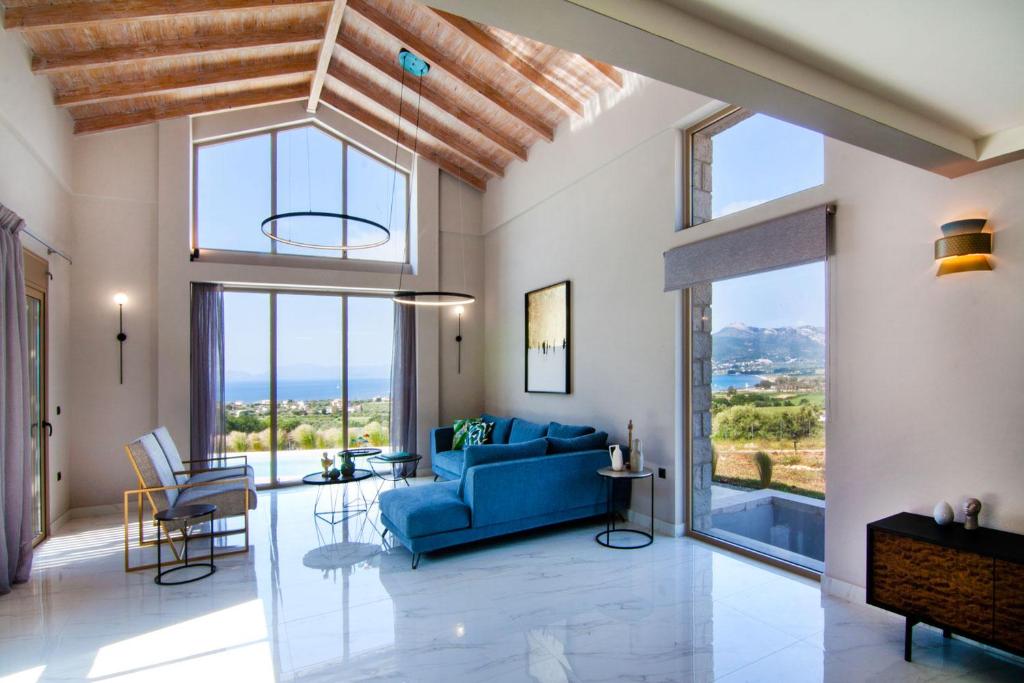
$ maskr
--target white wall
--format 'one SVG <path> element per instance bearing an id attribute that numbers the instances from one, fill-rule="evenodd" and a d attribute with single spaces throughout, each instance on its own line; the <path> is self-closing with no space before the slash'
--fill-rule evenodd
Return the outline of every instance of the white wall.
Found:
<path id="1" fill-rule="evenodd" d="M 135 488 L 136 482 L 122 445 L 153 428 L 156 418 L 157 223 L 157 125 L 144 126 L 74 138 L 74 227 L 77 240 L 71 328 L 74 356 L 72 379 L 74 406 L 72 456 L 75 466 L 71 505 L 75 508 L 119 502 L 121 490 Z M 116 292 L 125 292 L 129 299 L 125 307 L 124 384 L 119 384 L 117 331 L 118 310 L 112 299 Z"/>
<path id="2" fill-rule="evenodd" d="M 627 422 L 632 418 L 636 436 L 644 440 L 645 456 L 651 467 L 665 467 L 667 478 L 655 480 L 656 517 L 672 526 L 683 523 L 678 506 L 682 469 L 675 443 L 675 329 L 679 295 L 663 294 L 662 253 L 672 240 L 676 209 L 678 120 L 707 105 L 707 98 L 649 80 L 630 77 L 627 87 L 631 94 L 591 122 L 561 129 L 554 144 L 533 147 L 529 164 L 514 168 L 503 180 L 491 182 L 484 198 L 485 226 L 502 221 L 486 235 L 486 410 L 541 421 L 590 424 L 609 432 L 612 442 L 625 443 Z M 572 394 L 527 394 L 524 390 L 524 293 L 568 278 L 572 285 Z M 634 486 L 635 510 L 649 510 L 649 484 Z"/>
<path id="3" fill-rule="evenodd" d="M 75 420 L 74 459 L 78 466 L 73 504 L 77 507 L 115 503 L 135 483 L 121 446 L 131 439 L 161 423 L 167 425 L 183 453 L 187 452 L 189 427 L 189 298 L 191 281 L 334 288 L 394 289 L 398 281 L 398 272 L 287 267 L 189 260 L 191 143 L 194 129 L 205 136 L 307 118 L 304 111 L 278 106 L 195 119 L 193 127 L 187 119 L 75 138 L 75 228 L 81 242 L 74 299 L 75 397 L 81 409 Z M 435 165 L 420 160 L 413 175 L 419 198 L 413 220 L 418 253 L 415 274 L 403 277 L 406 286 L 434 290 L 441 280 L 462 282 L 461 261 L 438 253 L 439 239 L 445 246 L 454 236 L 438 229 L 459 230 L 450 213 L 458 210 L 460 191 L 469 253 L 476 255 L 467 272 L 470 291 L 482 296 L 482 276 L 479 264 L 480 194 L 440 173 Z M 460 376 L 442 353 L 450 350 L 446 321 L 440 325 L 437 311 L 421 310 L 418 315 L 419 411 L 419 450 L 428 453 L 429 429 L 439 424 L 441 411 L 479 413 L 482 408 L 482 332 L 469 350 L 469 361 Z M 117 382 L 116 308 L 110 300 L 115 291 L 126 291 L 130 300 L 126 308 L 125 385 Z M 348 133 L 387 152 L 386 141 L 367 139 L 365 129 L 345 128 Z M 327 110 L 321 117 L 338 127 L 356 125 Z"/>
<path id="4" fill-rule="evenodd" d="M 633 418 L 652 464 L 670 467 L 670 477 L 682 476 L 681 415 L 675 395 L 683 369 L 677 361 L 679 294 L 662 292 L 663 250 L 832 200 L 838 203 L 836 250 L 830 261 L 830 405 L 828 429 L 826 575 L 863 587 L 865 523 L 904 510 L 926 513 L 942 498 L 957 506 L 963 496 L 974 495 L 986 502 L 982 524 L 1024 533 L 1024 470 L 1020 443 L 1024 442 L 1024 364 L 1020 352 L 1024 311 L 1018 300 L 1024 284 L 1024 161 L 952 181 L 836 141 L 826 141 L 826 184 L 692 229 L 675 233 L 679 137 L 671 122 L 698 120 L 710 107 L 705 99 L 660 86 L 638 89 L 634 96 L 578 132 L 560 131 L 555 143 L 531 154 L 530 164 L 489 185 L 484 201 L 486 269 L 486 408 L 532 418 L 590 422 L 622 440 L 626 418 Z M 531 395 L 523 392 L 523 295 L 527 290 L 562 279 L 573 281 L 574 390 L 570 396 Z M 988 216 L 995 232 L 995 271 L 935 278 L 932 248 L 942 222 L 974 215 Z M 656 516 L 667 523 L 682 522 L 684 481 L 657 481 Z M 613 118 L 616 110 L 633 111 L 648 109 L 645 115 Z"/>
<path id="5" fill-rule="evenodd" d="M 30 75 L 30 53 L 18 35 L 0 30 L 0 202 L 24 218 L 28 229 L 50 243 L 73 255 L 74 245 L 71 223 L 71 143 L 72 123 L 66 113 L 53 107 L 50 87 L 45 78 Z M 51 256 L 49 269 L 53 276 L 48 286 L 49 373 L 47 391 L 49 418 L 55 429 L 49 442 L 49 511 L 51 523 L 55 522 L 69 509 L 72 474 L 68 448 L 73 411 L 69 373 L 69 307 L 73 268 L 57 256 Z M 22 241 L 27 248 L 46 258 L 46 249 L 26 236 Z M 61 416 L 55 413 L 59 405 Z"/>

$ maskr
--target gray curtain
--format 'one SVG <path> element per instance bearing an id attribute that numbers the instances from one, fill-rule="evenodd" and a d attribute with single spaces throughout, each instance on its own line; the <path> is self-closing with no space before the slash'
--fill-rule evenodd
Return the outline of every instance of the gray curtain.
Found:
<path id="1" fill-rule="evenodd" d="M 226 441 L 224 347 L 224 309 L 222 284 L 192 283 L 190 359 L 192 396 L 191 417 L 190 455 L 194 467 L 200 467 L 204 464 L 221 464 L 226 450 Z"/>
<path id="2" fill-rule="evenodd" d="M 416 311 L 414 306 L 394 304 L 394 330 L 393 353 L 391 376 L 391 401 L 390 440 L 394 451 L 416 452 L 417 422 L 416 400 L 417 396 L 416 337 Z M 415 476 L 417 466 L 413 464 L 404 466 L 404 476 Z"/>
<path id="3" fill-rule="evenodd" d="M 12 584 L 28 581 L 32 562 L 32 471 L 30 437 L 30 392 L 27 318 L 22 249 L 19 233 L 24 227 L 24 220 L 0 204 L 0 450 L 0 573 L 0 595 L 10 592 Z"/>

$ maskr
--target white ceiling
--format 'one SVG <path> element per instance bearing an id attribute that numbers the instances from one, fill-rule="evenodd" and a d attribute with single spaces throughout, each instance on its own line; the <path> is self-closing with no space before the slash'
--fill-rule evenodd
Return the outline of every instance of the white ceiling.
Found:
<path id="1" fill-rule="evenodd" d="M 1024 125 L 1024 0 L 662 0 L 692 15 L 803 63 L 974 138 Z"/>

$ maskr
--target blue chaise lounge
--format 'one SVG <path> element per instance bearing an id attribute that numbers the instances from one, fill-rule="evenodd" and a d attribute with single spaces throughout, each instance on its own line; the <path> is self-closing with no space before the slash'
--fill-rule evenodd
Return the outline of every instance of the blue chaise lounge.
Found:
<path id="1" fill-rule="evenodd" d="M 422 553 L 533 528 L 603 514 L 607 508 L 607 492 L 604 481 L 595 470 L 608 465 L 607 434 L 588 428 L 574 428 L 556 424 L 540 425 L 515 418 L 507 421 L 507 432 L 494 430 L 494 440 L 504 437 L 509 443 L 501 442 L 470 446 L 463 451 L 451 451 L 451 428 L 435 429 L 432 438 L 432 447 L 440 447 L 433 463 L 434 473 L 447 481 L 387 491 L 380 496 L 381 521 L 389 533 L 413 553 L 413 569 L 417 566 Z M 589 432 L 575 437 L 546 436 L 549 432 L 560 433 Z"/>

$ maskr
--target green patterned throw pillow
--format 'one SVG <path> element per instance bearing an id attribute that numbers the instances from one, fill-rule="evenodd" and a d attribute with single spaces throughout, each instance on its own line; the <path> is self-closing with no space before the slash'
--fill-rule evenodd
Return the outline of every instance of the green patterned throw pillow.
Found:
<path id="1" fill-rule="evenodd" d="M 471 418 L 467 419 L 459 419 L 454 421 L 454 430 L 453 449 L 457 450 L 461 450 L 468 446 L 475 445 L 479 445 L 485 443 L 489 435 L 493 425 L 478 418 Z"/>

